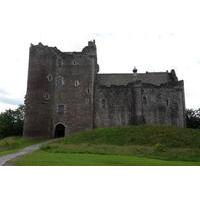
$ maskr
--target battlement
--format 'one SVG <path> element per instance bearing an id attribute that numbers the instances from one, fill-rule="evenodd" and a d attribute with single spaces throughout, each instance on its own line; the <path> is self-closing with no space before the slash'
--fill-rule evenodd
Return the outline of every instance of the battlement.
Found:
<path id="1" fill-rule="evenodd" d="M 96 47 L 95 40 L 91 41 L 88 41 L 88 45 L 83 48 L 82 51 L 74 52 L 75 51 L 71 52 L 64 52 L 60 51 L 57 47 L 52 47 L 47 45 L 43 45 L 40 41 L 39 43 L 35 45 L 31 43 L 30 48 L 30 50 L 34 50 L 42 52 L 41 53 L 46 51 L 47 52 L 55 53 L 59 54 L 72 55 L 89 56 L 96 56 Z"/>

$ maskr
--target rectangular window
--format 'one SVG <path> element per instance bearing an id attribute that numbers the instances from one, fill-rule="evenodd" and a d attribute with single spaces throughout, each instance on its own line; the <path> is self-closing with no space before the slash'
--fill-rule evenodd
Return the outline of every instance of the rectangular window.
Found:
<path id="1" fill-rule="evenodd" d="M 57 110 L 58 113 L 60 114 L 64 114 L 64 105 L 58 105 Z"/>

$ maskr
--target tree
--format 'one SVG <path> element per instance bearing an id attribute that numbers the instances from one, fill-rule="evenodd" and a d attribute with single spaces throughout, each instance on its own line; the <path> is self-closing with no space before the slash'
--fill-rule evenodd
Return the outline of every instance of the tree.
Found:
<path id="1" fill-rule="evenodd" d="M 11 136 L 19 136 L 23 134 L 23 130 L 24 114 L 24 105 L 20 105 L 17 109 L 13 110 L 10 109 L 5 111 L 5 112 L 0 113 L 0 138 Z"/>
<path id="2" fill-rule="evenodd" d="M 200 109 L 195 110 L 193 109 L 186 109 L 186 124 L 187 128 L 191 128 L 200 129 Z"/>

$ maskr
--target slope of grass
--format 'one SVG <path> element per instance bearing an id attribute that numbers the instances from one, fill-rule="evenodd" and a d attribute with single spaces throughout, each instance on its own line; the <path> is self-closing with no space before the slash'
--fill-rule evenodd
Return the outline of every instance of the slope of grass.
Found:
<path id="1" fill-rule="evenodd" d="M 12 165 L 25 166 L 193 166 L 200 165 L 200 162 L 195 162 L 173 161 L 168 161 L 156 159 L 152 159 L 143 157 L 130 156 L 112 155 L 87 154 L 81 154 L 75 153 L 77 154 L 65 153 L 51 153 L 43 151 L 38 151 L 28 155 L 27 155 L 12 161 L 12 162 L 8 163 Z"/>
<path id="2" fill-rule="evenodd" d="M 167 147 L 181 147 L 200 148 L 200 130 L 182 128 L 162 126 L 150 126 L 144 125 L 146 126 L 131 126 L 127 127 L 107 128 L 100 128 L 75 134 L 65 138 L 63 142 L 66 144 L 77 144 L 84 143 L 95 144 L 99 144 L 124 145 L 146 145 L 150 146 L 152 145 L 159 144 L 163 145 Z"/>
<path id="3" fill-rule="evenodd" d="M 93 144 L 84 143 L 82 144 L 72 144 L 52 143 L 53 144 L 49 144 L 42 147 L 42 150 L 51 153 L 77 153 L 82 154 L 86 153 L 89 154 L 110 155 L 120 155 L 137 156 L 142 157 L 142 156 L 150 158 L 155 158 L 167 160 L 171 160 L 192 161 L 199 161 L 200 163 L 200 149 L 194 148 L 196 149 L 188 148 L 163 148 L 161 149 L 157 148 L 157 145 L 153 146 L 149 146 L 145 145 L 146 146 L 138 145 L 126 145 L 120 146 L 116 145 L 98 144 L 99 145 Z"/>
<path id="4" fill-rule="evenodd" d="M 16 164 L 25 165 L 43 165 L 41 160 L 45 159 L 45 165 L 54 165 L 56 163 L 59 165 L 81 165 L 114 165 L 113 159 L 117 159 L 116 165 L 157 165 L 200 165 L 200 130 L 187 129 L 162 126 L 134 126 L 110 128 L 101 128 L 83 132 L 77 133 L 56 141 L 54 141 L 43 146 L 41 150 L 37 152 L 15 160 Z M 151 159 L 155 160 L 155 164 L 151 164 Z M 80 158 L 79 164 L 74 160 Z M 104 163 L 104 158 L 108 160 Z M 159 160 L 156 163 L 155 159 Z M 142 162 L 138 161 L 139 158 Z"/>
<path id="5" fill-rule="evenodd" d="M 29 139 L 21 137 L 6 137 L 8 138 L 1 139 L 0 142 L 0 156 L 11 153 L 16 152 L 18 150 L 30 145 L 35 144 L 44 140 L 39 139 Z"/>

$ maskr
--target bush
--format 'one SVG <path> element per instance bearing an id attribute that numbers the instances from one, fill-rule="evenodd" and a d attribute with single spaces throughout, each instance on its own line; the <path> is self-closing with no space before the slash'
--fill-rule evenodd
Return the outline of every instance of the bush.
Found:
<path id="1" fill-rule="evenodd" d="M 5 111 L 5 112 L 0 113 L 0 138 L 2 138 L 12 136 L 20 136 L 23 134 L 23 130 L 24 114 L 24 106 L 22 105 L 20 105 L 17 109 L 13 110 L 10 109 Z"/>
<path id="2" fill-rule="evenodd" d="M 187 128 L 191 128 L 200 129 L 200 109 L 195 110 L 193 109 L 187 109 L 186 112 L 186 124 Z"/>
<path id="3" fill-rule="evenodd" d="M 164 146 L 159 143 L 158 143 L 154 145 L 154 150 L 159 152 L 163 152 L 164 150 Z"/>

